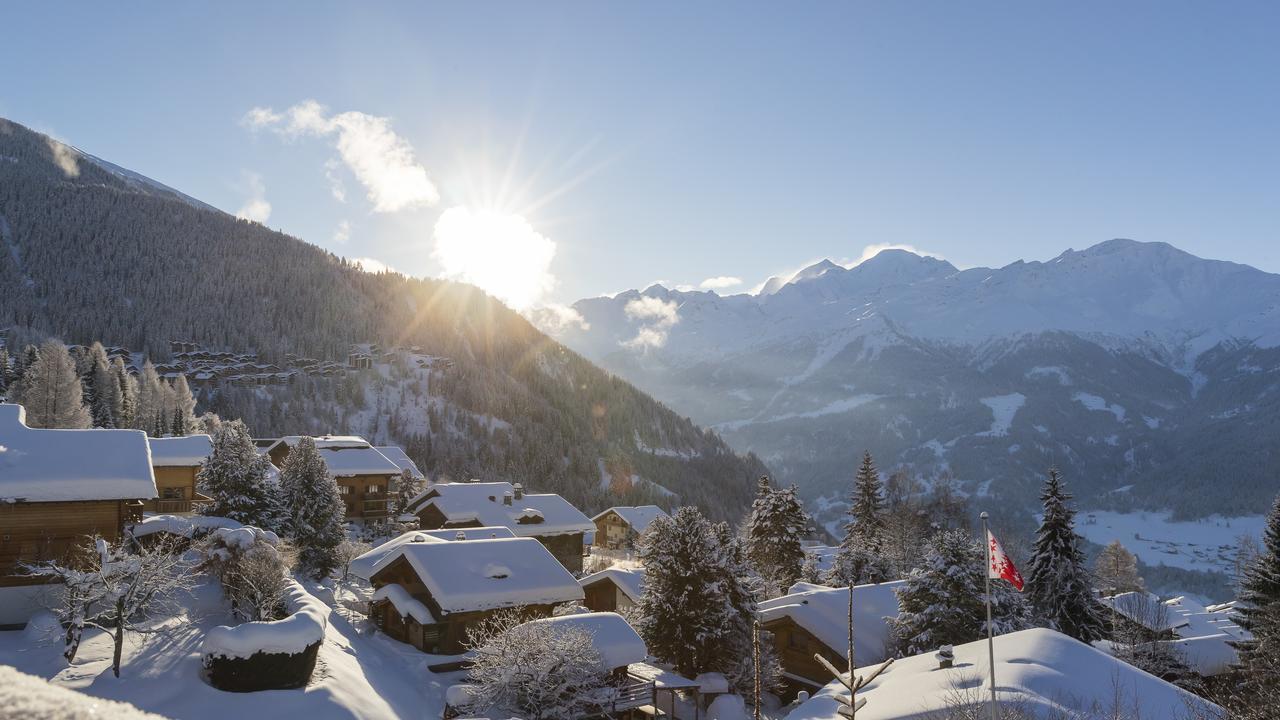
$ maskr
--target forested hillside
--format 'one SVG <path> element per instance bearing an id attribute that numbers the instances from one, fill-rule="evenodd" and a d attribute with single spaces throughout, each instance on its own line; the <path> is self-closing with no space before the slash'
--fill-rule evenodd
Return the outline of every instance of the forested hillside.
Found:
<path id="1" fill-rule="evenodd" d="M 754 456 L 736 456 L 720 439 L 542 334 L 522 317 L 470 285 L 367 273 L 317 247 L 206 207 L 167 188 L 129 174 L 9 121 L 0 120 L 0 327 L 9 327 L 11 345 L 51 336 L 73 343 L 103 342 L 146 351 L 154 361 L 167 360 L 169 339 L 189 340 L 229 350 L 255 351 L 267 362 L 289 353 L 342 360 L 353 343 L 414 346 L 455 361 L 451 371 L 418 377 L 373 373 L 345 381 L 306 381 L 284 388 L 227 390 L 201 399 L 203 406 L 244 416 L 258 436 L 297 432 L 375 432 L 380 440 L 405 444 L 422 466 L 448 475 L 521 480 L 533 488 L 560 492 L 588 509 L 649 497 L 676 503 L 651 482 L 721 518 L 736 517 L 747 506 L 754 478 L 767 470 Z"/>

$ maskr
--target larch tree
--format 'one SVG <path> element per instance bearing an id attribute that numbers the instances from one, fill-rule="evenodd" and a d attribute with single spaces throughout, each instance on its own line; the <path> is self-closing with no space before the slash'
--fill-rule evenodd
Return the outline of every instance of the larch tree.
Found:
<path id="1" fill-rule="evenodd" d="M 345 507 L 335 479 L 311 437 L 303 437 L 288 453 L 280 474 L 280 489 L 286 516 L 284 530 L 298 549 L 298 568 L 318 581 L 328 577 L 340 566 L 338 549 L 345 537 L 344 525 Z"/>
<path id="2" fill-rule="evenodd" d="M 805 557 L 802 541 L 810 523 L 794 486 L 786 489 L 772 489 L 767 476 L 761 476 L 758 489 L 745 529 L 746 555 L 765 585 L 765 590 L 771 597 L 783 594 L 800 576 Z"/>
<path id="3" fill-rule="evenodd" d="M 83 400 L 83 389 L 73 361 L 64 345 L 55 341 L 47 341 L 42 345 L 36 358 L 25 370 L 22 378 L 14 392 L 15 400 L 25 406 L 28 426 L 38 428 L 78 429 L 91 427 L 91 415 Z"/>
<path id="4" fill-rule="evenodd" d="M 171 400 L 173 405 L 169 408 L 169 415 L 172 419 L 172 435 L 177 436 L 183 436 L 191 434 L 195 430 L 197 423 L 195 415 L 196 401 L 184 374 L 179 374 L 172 386 Z"/>
<path id="5" fill-rule="evenodd" d="M 1106 546 L 1095 560 L 1093 573 L 1096 584 L 1099 590 L 1110 595 L 1132 592 L 1144 592 L 1145 584 L 1137 569 L 1137 558 L 1117 540 Z"/>
<path id="6" fill-rule="evenodd" d="M 1074 530 L 1075 511 L 1068 505 L 1071 497 L 1063 487 L 1061 476 L 1056 469 L 1050 469 L 1042 492 L 1043 518 L 1037 533 L 1027 575 L 1026 591 L 1029 602 L 1040 620 L 1051 628 L 1087 643 L 1105 637 L 1105 625 L 1103 609 L 1094 594 L 1092 578 L 1085 564 L 1081 538 Z"/>
<path id="7" fill-rule="evenodd" d="M 91 351 L 91 363 L 86 378 L 86 386 L 89 390 L 90 406 L 94 426 L 102 428 L 118 428 L 121 411 L 121 390 L 110 364 L 100 343 L 95 343 Z"/>
<path id="8" fill-rule="evenodd" d="M 247 428 L 240 420 L 222 423 L 212 441 L 212 453 L 197 475 L 198 488 L 213 501 L 204 505 L 202 511 L 205 515 L 227 517 L 243 524 L 274 531 L 281 526 L 282 516 L 279 484 L 271 478 L 272 470 L 268 457 L 258 453 Z"/>
<path id="9" fill-rule="evenodd" d="M 169 420 L 165 413 L 165 389 L 152 362 L 148 358 L 144 363 L 140 374 L 137 379 L 137 402 L 135 410 L 135 428 L 143 430 L 152 436 L 162 436 L 167 433 Z"/>
<path id="10" fill-rule="evenodd" d="M 111 363 L 111 371 L 115 378 L 119 391 L 120 403 L 116 426 L 120 428 L 136 428 L 137 397 L 138 393 L 136 380 L 128 371 L 122 359 L 118 357 Z"/>
<path id="11" fill-rule="evenodd" d="M 909 573 L 898 593 L 900 614 L 890 620 L 892 641 L 899 653 L 904 656 L 936 651 L 942 645 L 958 645 L 977 640 L 986 635 L 986 557 L 984 545 L 976 542 L 963 530 L 944 530 L 928 540 L 924 563 Z M 993 633 L 1004 634 L 1031 627 L 1031 611 L 1021 594 L 1003 580 L 993 580 L 991 584 Z"/>

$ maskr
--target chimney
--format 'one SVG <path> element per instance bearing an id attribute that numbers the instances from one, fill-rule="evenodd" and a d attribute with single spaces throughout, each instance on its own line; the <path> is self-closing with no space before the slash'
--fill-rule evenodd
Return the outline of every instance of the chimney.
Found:
<path id="1" fill-rule="evenodd" d="M 954 661 L 954 650 L 952 645 L 942 645 L 935 655 L 939 665 L 939 669 L 948 669 L 953 667 Z"/>
<path id="2" fill-rule="evenodd" d="M 503 493 L 503 504 L 507 506 L 511 506 L 513 499 L 513 493 L 509 491 Z"/>
<path id="3" fill-rule="evenodd" d="M 455 540 L 459 541 L 463 541 L 467 539 L 464 530 L 459 530 L 455 536 Z"/>
<path id="4" fill-rule="evenodd" d="M 523 498 L 523 487 L 522 483 L 515 483 L 513 486 L 514 493 L 514 497 L 517 501 Z"/>

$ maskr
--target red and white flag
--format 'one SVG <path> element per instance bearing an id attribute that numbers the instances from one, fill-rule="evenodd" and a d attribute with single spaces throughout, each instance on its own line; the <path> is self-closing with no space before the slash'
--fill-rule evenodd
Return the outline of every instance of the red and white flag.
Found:
<path id="1" fill-rule="evenodd" d="M 993 579 L 1004 579 L 1014 586 L 1020 593 L 1023 589 L 1024 585 L 1023 579 L 998 540 L 988 529 L 987 532 L 988 560 L 989 561 L 988 576 Z"/>

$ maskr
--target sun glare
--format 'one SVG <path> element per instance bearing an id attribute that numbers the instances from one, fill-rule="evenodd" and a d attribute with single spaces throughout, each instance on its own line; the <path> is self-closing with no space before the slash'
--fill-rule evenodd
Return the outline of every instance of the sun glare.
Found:
<path id="1" fill-rule="evenodd" d="M 444 276 L 476 285 L 518 311 L 528 310 L 540 301 L 554 287 L 554 278 L 549 269 L 556 250 L 555 243 L 535 230 L 524 217 L 514 214 L 459 206 L 446 210 L 435 223 L 432 257 L 440 264 Z"/>

